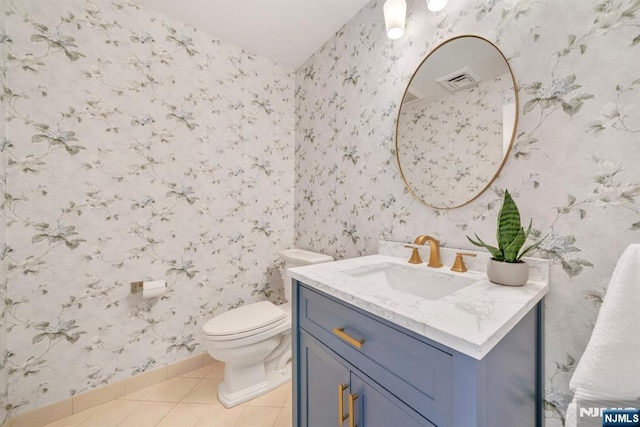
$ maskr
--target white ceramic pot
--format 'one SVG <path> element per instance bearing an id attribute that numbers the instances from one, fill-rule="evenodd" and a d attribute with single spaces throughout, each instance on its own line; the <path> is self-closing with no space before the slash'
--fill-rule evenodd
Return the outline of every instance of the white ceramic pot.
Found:
<path id="1" fill-rule="evenodd" d="M 512 263 L 497 261 L 493 259 L 490 259 L 487 268 L 487 276 L 490 281 L 497 284 L 509 286 L 522 286 L 527 282 L 529 274 L 528 265 L 523 261 Z"/>

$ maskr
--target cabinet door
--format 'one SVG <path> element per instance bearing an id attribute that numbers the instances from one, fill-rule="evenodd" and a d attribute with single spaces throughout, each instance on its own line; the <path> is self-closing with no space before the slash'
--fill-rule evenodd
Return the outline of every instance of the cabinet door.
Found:
<path id="1" fill-rule="evenodd" d="M 340 418 L 339 411 L 342 407 L 345 416 L 347 413 L 347 397 L 349 393 L 348 387 L 350 376 L 349 370 L 343 365 L 337 359 L 303 331 L 300 331 L 299 348 L 299 423 L 299 427 L 347 427 L 346 419 Z M 341 405 L 340 400 L 341 395 L 343 397 Z"/>
<path id="2" fill-rule="evenodd" d="M 351 375 L 351 391 L 348 397 L 349 401 L 348 408 L 351 417 L 354 417 L 349 425 L 360 427 L 387 427 L 391 426 L 414 427 L 428 426 L 433 427 L 437 427 L 421 416 L 401 401 L 391 395 L 385 390 L 375 383 L 369 380 L 365 380 L 352 372 Z"/>

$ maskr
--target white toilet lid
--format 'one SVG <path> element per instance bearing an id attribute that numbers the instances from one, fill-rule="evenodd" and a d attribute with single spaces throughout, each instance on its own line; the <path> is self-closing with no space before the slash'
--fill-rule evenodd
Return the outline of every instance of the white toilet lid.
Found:
<path id="1" fill-rule="evenodd" d="M 300 265 L 315 264 L 327 262 L 334 261 L 334 258 L 328 255 L 323 254 L 309 251 L 301 249 L 287 249 L 279 252 L 279 254 L 286 262 L 290 262 L 295 265 Z"/>
<path id="2" fill-rule="evenodd" d="M 203 327 L 204 334 L 213 337 L 246 335 L 247 332 L 258 330 L 266 330 L 278 325 L 286 321 L 286 312 L 268 301 L 263 301 L 242 306 L 219 315 L 208 321 Z"/>

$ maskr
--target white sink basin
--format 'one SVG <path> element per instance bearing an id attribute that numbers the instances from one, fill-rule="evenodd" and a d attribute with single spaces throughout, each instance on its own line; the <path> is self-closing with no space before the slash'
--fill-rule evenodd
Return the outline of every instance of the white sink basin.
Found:
<path id="1" fill-rule="evenodd" d="M 478 281 L 478 279 L 437 272 L 419 267 L 406 266 L 390 263 L 382 263 L 376 265 L 341 271 L 345 274 L 363 280 L 372 285 L 385 286 L 423 298 L 433 300 L 437 300 L 462 289 Z"/>

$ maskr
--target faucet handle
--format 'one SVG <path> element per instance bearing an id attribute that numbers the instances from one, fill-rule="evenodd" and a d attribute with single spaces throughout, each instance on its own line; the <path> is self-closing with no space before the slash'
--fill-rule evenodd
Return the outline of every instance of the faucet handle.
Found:
<path id="1" fill-rule="evenodd" d="M 472 253 L 456 253 L 456 257 L 453 265 L 451 268 L 452 271 L 461 272 L 466 272 L 467 270 L 466 266 L 463 259 L 463 256 L 467 256 L 476 257 L 476 254 Z"/>
<path id="2" fill-rule="evenodd" d="M 419 264 L 423 263 L 418 250 L 420 246 L 416 244 L 408 244 L 404 246 L 406 247 L 404 248 L 409 248 L 413 249 L 412 254 L 408 262 L 414 264 Z"/>

